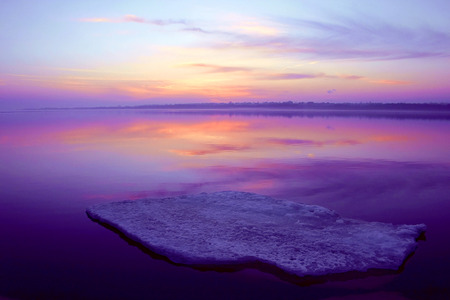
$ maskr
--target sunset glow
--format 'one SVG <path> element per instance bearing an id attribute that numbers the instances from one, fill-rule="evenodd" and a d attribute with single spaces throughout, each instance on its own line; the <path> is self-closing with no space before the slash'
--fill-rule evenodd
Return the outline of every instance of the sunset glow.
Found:
<path id="1" fill-rule="evenodd" d="M 0 62 L 0 109 L 39 107 L 58 107 L 210 102 L 274 101 L 359 102 L 449 102 L 449 86 L 450 22 L 447 15 L 450 5 L 446 0 L 418 1 L 379 1 L 362 5 L 360 1 L 275 1 L 271 2 L 235 1 L 219 4 L 203 1 L 172 1 L 164 4 L 151 1 L 135 1 L 126 3 L 119 1 L 79 1 L 71 3 L 48 0 L 37 3 L 27 1 L 5 1 L 0 12 L 2 55 Z"/>

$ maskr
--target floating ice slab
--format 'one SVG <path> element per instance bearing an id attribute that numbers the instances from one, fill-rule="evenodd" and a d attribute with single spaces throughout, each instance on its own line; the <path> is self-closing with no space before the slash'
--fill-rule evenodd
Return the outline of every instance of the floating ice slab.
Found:
<path id="1" fill-rule="evenodd" d="M 111 225 L 133 240 L 177 263 L 192 265 L 221 265 L 260 262 L 276 266 L 288 273 L 300 276 L 311 275 L 321 275 L 351 271 L 366 271 L 370 269 L 398 269 L 408 255 L 414 251 L 417 245 L 416 239 L 425 229 L 425 225 L 394 225 L 386 223 L 368 222 L 343 218 L 333 211 L 319 206 L 301 204 L 250 193 L 228 191 L 157 199 L 147 199 L 99 204 L 88 208 L 87 213 L 92 219 Z"/>

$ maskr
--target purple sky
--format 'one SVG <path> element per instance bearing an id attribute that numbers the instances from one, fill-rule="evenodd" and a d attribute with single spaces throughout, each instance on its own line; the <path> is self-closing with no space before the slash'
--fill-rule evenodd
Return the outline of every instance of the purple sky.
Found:
<path id="1" fill-rule="evenodd" d="M 257 101 L 404 102 L 450 102 L 450 86 L 447 81 L 450 76 L 450 22 L 448 16 L 450 2 L 445 0 L 344 1 L 229 1 L 219 4 L 208 1 L 88 1 L 64 2 L 53 0 L 34 2 L 18 0 L 2 1 L 0 13 L 0 41 L 2 48 L 0 63 L 0 109 L 10 109 L 34 107 L 56 107 L 206 102 Z"/>

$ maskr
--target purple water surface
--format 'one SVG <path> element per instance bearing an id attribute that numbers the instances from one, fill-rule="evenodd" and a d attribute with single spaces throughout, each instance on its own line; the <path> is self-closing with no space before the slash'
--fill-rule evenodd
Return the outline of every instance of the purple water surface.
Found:
<path id="1" fill-rule="evenodd" d="M 0 297 L 23 299 L 71 298 L 78 299 L 212 299 L 249 298 L 272 299 L 354 299 L 364 297 L 368 299 L 432 299 L 449 297 L 450 267 L 450 121 L 441 119 L 387 118 L 367 118 L 355 116 L 296 116 L 205 113 L 155 112 L 143 110 L 71 110 L 0 113 Z M 343 216 L 366 220 L 408 224 L 425 223 L 428 227 L 426 238 L 400 274 L 343 281 L 336 281 L 310 286 L 298 286 L 257 270 L 233 272 L 200 271 L 152 258 L 86 217 L 85 208 L 91 204 L 110 201 L 217 191 L 222 190 L 249 191 L 301 202 L 321 205 L 335 210 Z"/>

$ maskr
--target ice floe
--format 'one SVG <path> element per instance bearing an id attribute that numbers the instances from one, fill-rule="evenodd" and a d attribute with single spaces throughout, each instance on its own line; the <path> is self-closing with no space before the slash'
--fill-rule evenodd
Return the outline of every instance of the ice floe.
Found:
<path id="1" fill-rule="evenodd" d="M 259 262 L 275 266 L 288 273 L 299 276 L 312 275 L 321 275 L 354 271 L 366 271 L 370 269 L 398 269 L 408 255 L 418 247 L 416 240 L 426 228 L 424 224 L 414 225 L 398 225 L 376 222 L 368 222 L 340 217 L 336 212 L 319 206 L 302 204 L 251 193 L 227 191 L 156 199 L 147 199 L 100 204 L 89 207 L 86 212 L 92 219 L 112 226 L 130 238 L 156 253 L 165 256 L 175 263 L 191 265 L 221 265 Z"/>

